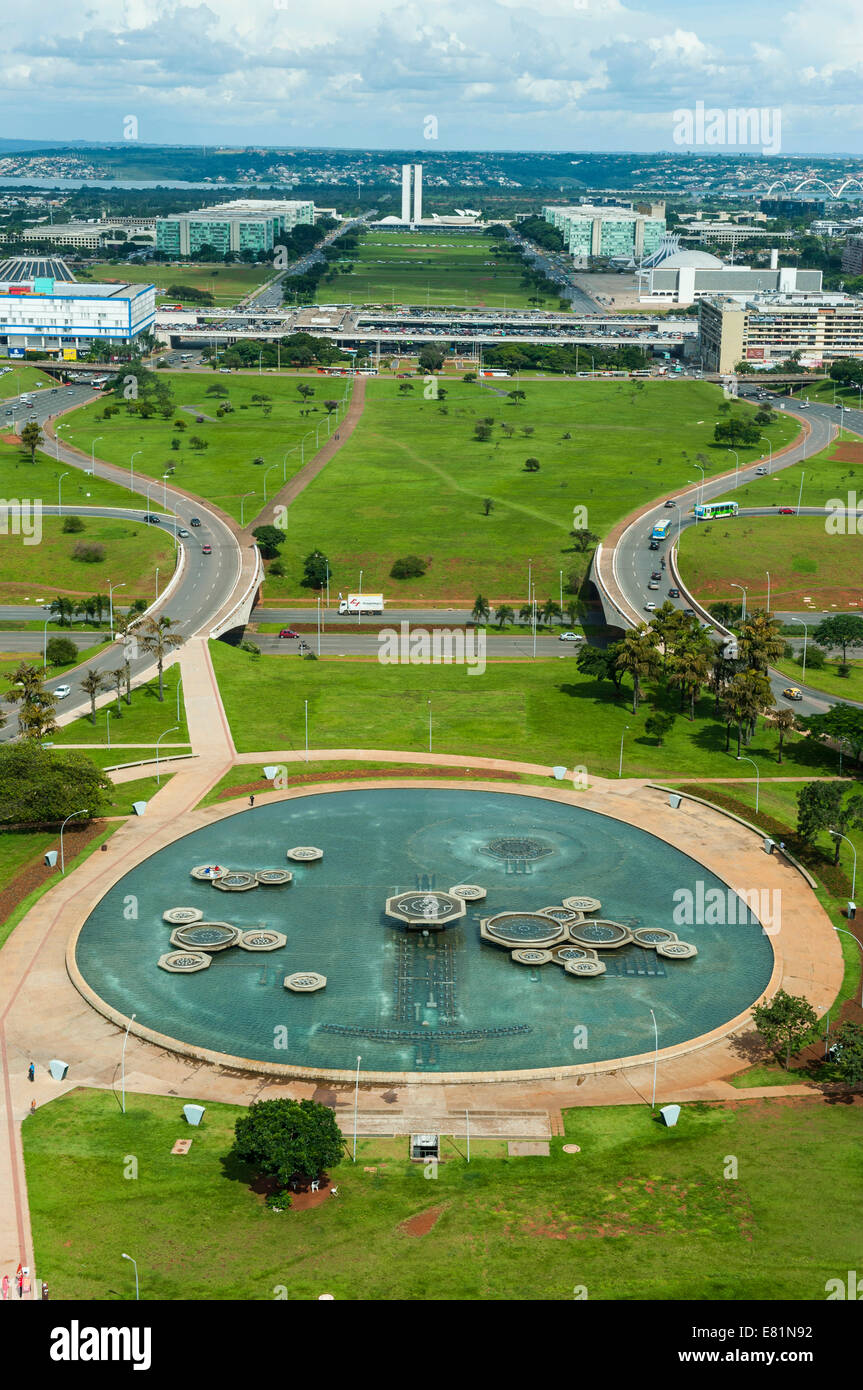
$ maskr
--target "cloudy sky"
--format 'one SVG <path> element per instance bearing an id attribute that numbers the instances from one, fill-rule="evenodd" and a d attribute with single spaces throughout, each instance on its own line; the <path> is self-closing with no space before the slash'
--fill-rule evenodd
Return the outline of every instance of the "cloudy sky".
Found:
<path id="1" fill-rule="evenodd" d="M 783 152 L 863 152 L 863 0 L 753 0 L 533 0 L 428 0 L 208 0 L 80 0 L 44 0 L 31 8 L 0 0 L 5 21 L 0 71 L 0 134 L 17 138 L 120 140 L 125 116 L 136 115 L 140 139 L 145 142 L 420 147 L 427 115 L 437 117 L 439 149 L 674 150 L 674 110 L 696 106 L 781 108 Z"/>

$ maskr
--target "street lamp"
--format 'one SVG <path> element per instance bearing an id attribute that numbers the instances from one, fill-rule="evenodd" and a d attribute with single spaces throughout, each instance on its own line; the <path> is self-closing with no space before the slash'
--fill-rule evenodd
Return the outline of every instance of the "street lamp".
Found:
<path id="1" fill-rule="evenodd" d="M 63 835 L 65 827 L 69 820 L 77 816 L 90 814 L 88 810 L 84 809 L 75 812 L 66 817 L 61 826 L 60 835 L 61 874 L 62 876 L 65 872 L 65 867 L 64 848 Z"/>
<path id="2" fill-rule="evenodd" d="M 757 763 L 752 759 L 745 755 L 737 755 L 736 761 L 744 760 L 749 762 L 755 767 L 756 773 L 756 788 L 755 811 L 756 815 L 758 814 L 759 806 L 760 782 L 760 772 Z"/>
<path id="3" fill-rule="evenodd" d="M 737 587 L 742 590 L 743 596 L 741 621 L 745 621 L 746 615 L 746 606 L 747 590 L 746 586 L 730 581 L 731 587 Z"/>
<path id="4" fill-rule="evenodd" d="M 770 574 L 769 571 L 765 571 L 767 578 L 768 585 L 767 590 L 767 616 L 769 617 L 770 608 L 771 586 Z"/>
<path id="5" fill-rule="evenodd" d="M 244 505 L 246 499 L 256 494 L 253 490 L 243 496 L 241 499 L 241 527 L 244 527 Z"/>
<path id="6" fill-rule="evenodd" d="M 110 750 L 110 723 L 111 711 L 109 707 L 106 711 L 106 745 L 109 752 Z"/>
<path id="7" fill-rule="evenodd" d="M 111 633 L 112 641 L 114 636 L 113 609 L 113 589 L 126 586 L 127 580 L 116 584 L 109 583 L 109 628 Z"/>
<path id="8" fill-rule="evenodd" d="M 735 490 L 738 486 L 739 482 L 739 455 L 737 451 L 730 449 L 728 451 L 733 453 L 736 461 L 735 474 Z"/>
<path id="9" fill-rule="evenodd" d="M 807 651 L 808 631 L 808 626 L 804 619 L 797 617 L 792 617 L 791 622 L 797 622 L 804 626 L 804 642 L 802 668 L 802 675 L 801 679 L 805 684 L 806 655 Z"/>
<path id="10" fill-rule="evenodd" d="M 304 702 L 305 718 L 305 759 L 308 763 L 309 751 L 308 720 L 308 702 L 307 698 Z"/>
<path id="11" fill-rule="evenodd" d="M 277 462 L 266 469 L 264 476 L 263 490 L 264 498 L 265 504 L 267 500 L 267 479 L 269 472 L 278 467 Z"/>
<path id="12" fill-rule="evenodd" d="M 620 743 L 619 771 L 618 773 L 619 779 L 622 775 L 622 763 L 625 732 L 629 730 L 630 726 L 625 726 L 623 731 L 622 731 Z"/>
<path id="13" fill-rule="evenodd" d="M 851 932 L 846 929 L 840 928 L 834 925 L 834 929 L 838 932 L 844 934 L 849 935 L 863 951 L 863 946 L 857 937 Z M 853 889 L 852 891 L 852 900 L 853 898 Z M 863 999 L 862 995 L 860 999 Z"/>
<path id="14" fill-rule="evenodd" d="M 657 1072 L 658 1048 L 658 1027 L 656 1021 L 654 1010 L 651 1008 L 650 1010 L 654 1028 L 655 1038 L 654 1064 L 653 1079 L 653 1087 L 651 1108 L 655 1109 L 656 1082 Z"/>
<path id="15" fill-rule="evenodd" d="M 835 838 L 846 841 L 850 845 L 853 855 L 852 885 L 851 890 L 851 900 L 854 902 L 856 882 L 857 853 L 856 848 L 851 840 L 845 835 L 835 830 L 831 829 L 827 832 Z"/>
<path id="16" fill-rule="evenodd" d="M 45 621 L 43 625 L 43 670 L 47 670 L 47 630 L 52 618 L 50 616 Z"/>
<path id="17" fill-rule="evenodd" d="M 134 459 L 144 450 L 140 449 L 133 452 L 130 461 L 130 484 L 129 488 L 130 492 L 134 491 Z"/>
<path id="18" fill-rule="evenodd" d="M 429 752 L 432 753 L 432 703 L 429 696 L 427 703 L 428 705 L 429 727 Z"/>
<path id="19" fill-rule="evenodd" d="M 167 481 L 170 474 L 166 473 L 162 475 L 163 477 L 163 503 L 165 511 L 167 511 Z"/>
<path id="20" fill-rule="evenodd" d="M 164 732 L 158 736 L 156 743 L 156 764 L 157 786 L 161 785 L 160 784 L 159 757 L 159 746 L 161 739 L 171 733 L 179 731 L 179 725 Z"/>
<path id="21" fill-rule="evenodd" d="M 121 1057 L 121 1110 L 124 1115 L 126 1113 L 125 1100 L 125 1052 L 131 1023 L 137 1015 L 133 1014 L 129 1020 L 125 1033 Z"/>
<path id="22" fill-rule="evenodd" d="M 133 1258 L 127 1254 L 123 1253 L 121 1257 L 126 1260 L 128 1260 L 133 1264 L 135 1271 L 136 1301 L 139 1301 L 139 1291 L 138 1268 L 137 1263 Z"/>
<path id="23" fill-rule="evenodd" d="M 357 1133 L 358 1119 L 358 1100 L 359 1070 L 362 1056 L 358 1056 L 356 1067 L 355 1094 L 354 1121 L 353 1152 L 353 1162 L 356 1162 Z"/>
<path id="24" fill-rule="evenodd" d="M 91 442 L 91 469 L 93 470 L 93 474 L 95 477 L 95 463 L 94 450 L 95 442 L 99 442 L 105 437 L 101 436 L 96 436 Z"/>
<path id="25" fill-rule="evenodd" d="M 767 437 L 762 435 L 760 439 L 768 444 L 769 455 L 768 462 L 768 475 L 770 475 L 772 468 L 772 443 Z"/>
<path id="26" fill-rule="evenodd" d="M 157 481 L 150 484 L 147 489 L 147 499 L 146 503 L 147 509 L 149 515 L 151 504 L 151 494 L 153 487 L 158 487 L 158 481 Z"/>
<path id="27" fill-rule="evenodd" d="M 177 684 L 177 709 L 176 716 L 178 720 L 178 724 L 179 726 L 180 712 L 180 693 L 183 682 L 181 675 Z"/>
<path id="28" fill-rule="evenodd" d="M 702 477 L 698 495 L 698 501 L 703 503 L 703 494 L 705 479 L 705 470 L 704 465 L 699 464 L 697 461 L 693 461 L 695 466 L 699 468 L 702 474 Z"/>

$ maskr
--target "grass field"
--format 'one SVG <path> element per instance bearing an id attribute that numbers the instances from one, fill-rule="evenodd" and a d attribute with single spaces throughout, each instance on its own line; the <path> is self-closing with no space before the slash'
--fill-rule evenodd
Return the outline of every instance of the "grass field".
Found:
<path id="1" fill-rule="evenodd" d="M 174 545 L 158 528 L 122 519 L 89 517 L 84 520 L 85 530 L 77 534 L 64 534 L 60 517 L 43 516 L 41 520 L 42 535 L 39 544 L 24 544 L 22 535 L 0 535 L 0 602 L 13 602 L 22 594 L 50 599 L 60 594 L 83 597 L 100 592 L 107 592 L 108 581 L 122 575 L 124 584 L 123 597 L 124 603 L 140 597 L 151 601 L 155 596 L 155 569 L 158 565 L 164 583 L 174 570 Z M 104 550 L 104 559 L 93 564 L 72 558 L 75 547 L 81 542 L 100 544 Z"/>
<path id="2" fill-rule="evenodd" d="M 327 438 L 325 399 L 340 400 L 348 382 L 316 380 L 308 407 L 304 407 L 294 379 L 163 373 L 172 383 L 175 408 L 168 422 L 159 416 L 144 420 L 123 410 L 107 421 L 101 418 L 105 402 L 96 402 L 71 415 L 61 430 L 62 439 L 90 454 L 94 439 L 99 457 L 128 469 L 133 452 L 135 475 L 161 480 L 168 467 L 176 470 L 170 482 L 217 505 L 240 520 L 242 495 L 247 494 L 245 522 L 265 505 L 264 486 L 269 497 L 315 453 L 315 430 L 320 423 L 320 443 Z M 234 411 L 220 419 L 215 417 L 220 398 L 206 393 L 211 384 L 224 389 Z M 193 436 L 207 442 L 206 449 L 197 450 L 189 443 Z M 315 410 L 307 418 L 299 415 L 303 407 Z M 183 420 L 188 428 L 179 432 L 174 421 Z M 159 488 L 153 490 L 154 505 L 160 505 Z M 181 440 L 178 451 L 170 447 L 173 439 Z M 268 399 L 255 402 L 252 398 L 257 395 Z"/>
<path id="3" fill-rule="evenodd" d="M 628 679 L 620 702 L 610 699 L 611 686 L 581 676 L 573 659 L 488 664 L 484 675 L 469 676 L 463 666 L 382 666 L 375 661 L 328 659 L 286 662 L 277 656 L 253 656 L 220 643 L 209 644 L 217 679 L 238 751 L 302 750 L 304 743 L 304 700 L 309 701 L 309 744 L 313 749 L 356 748 L 428 752 L 429 698 L 431 702 L 433 752 L 455 755 L 469 765 L 472 756 L 496 757 L 546 765 L 583 765 L 594 774 L 617 776 L 621 737 L 624 733 L 624 776 L 736 776 L 735 739 L 726 755 L 724 726 L 712 718 L 713 698 L 700 701 L 695 722 L 679 716 L 661 747 L 643 731 L 651 710 L 648 699 L 633 717 Z M 833 774 L 837 759 L 831 751 L 801 738 L 786 742 L 782 770 L 776 762 L 776 734 L 762 722 L 748 750 L 765 776 Z M 671 696 L 668 708 L 676 713 L 678 700 Z"/>
<path id="4" fill-rule="evenodd" d="M 92 281 L 102 283 L 112 280 L 134 283 L 153 284 L 157 287 L 156 305 L 183 301 L 165 293 L 169 285 L 176 284 L 212 293 L 215 305 L 232 305 L 271 278 L 275 273 L 272 263 L 260 266 L 212 264 L 138 264 L 99 262 L 90 266 Z"/>
<path id="5" fill-rule="evenodd" d="M 824 506 L 832 499 L 841 497 L 843 504 L 849 505 L 849 492 L 858 492 L 863 506 L 863 464 L 844 462 L 833 457 L 840 447 L 835 440 L 827 449 L 769 475 L 755 478 L 736 489 L 732 487 L 724 496 L 724 500 L 736 500 L 741 507 L 790 506 L 796 509 L 799 499 L 801 506 Z M 801 493 L 801 474 L 803 484 Z"/>
<path id="6" fill-rule="evenodd" d="M 0 923 L 0 947 L 4 943 L 17 925 L 38 899 L 54 885 L 56 879 L 49 877 L 19 902 L 9 916 Z M 67 871 L 81 863 L 92 853 L 98 850 L 103 842 L 111 837 L 124 821 L 108 821 L 102 830 L 77 854 L 72 854 L 73 839 L 65 841 Z M 22 841 L 29 838 L 33 857 L 43 854 L 46 848 L 58 846 L 59 832 L 47 836 L 40 832 L 23 832 Z M 0 886 L 26 865 L 27 855 L 23 862 L 17 863 L 8 876 L 4 872 L 0 881 Z M 12 833 L 4 831 L 0 836 L 0 840 L 6 842 Z M 13 847 L 10 865 L 14 859 L 15 851 Z"/>
<path id="7" fill-rule="evenodd" d="M 830 659 L 822 669 L 816 669 L 807 662 L 805 681 L 806 685 L 840 699 L 863 702 L 863 661 L 850 659 L 851 674 L 847 677 L 838 676 L 835 660 Z M 803 681 L 802 665 L 796 660 L 783 660 L 775 663 L 777 669 L 790 678 L 791 682 L 799 684 Z M 802 655 L 802 642 L 797 650 Z"/>
<path id="8" fill-rule="evenodd" d="M 527 302 L 538 291 L 521 286 L 522 266 L 493 256 L 491 239 L 480 234 L 459 234 L 422 230 L 415 233 L 368 233 L 362 240 L 357 251 L 344 253 L 342 264 L 355 267 L 348 273 L 340 272 L 332 283 L 321 282 L 315 299 L 319 303 L 343 303 L 389 305 L 408 304 L 426 306 L 496 307 L 514 309 L 539 307 Z M 543 306 L 558 308 L 558 295 L 544 297 Z"/>
<path id="9" fill-rule="evenodd" d="M 0 403 L 18 396 L 22 391 L 29 391 L 42 387 L 54 387 L 57 383 L 53 376 L 48 376 L 44 370 L 28 365 L 20 365 L 20 359 L 0 359 L 0 366 L 12 368 L 6 374 L 0 377 Z M 19 419 L 23 412 L 18 412 Z"/>
<path id="10" fill-rule="evenodd" d="M 60 728 L 53 737 L 55 744 L 92 744 L 98 747 L 106 747 L 106 709 L 111 708 L 111 742 L 118 744 L 150 744 L 165 731 L 179 725 L 178 732 L 163 741 L 161 748 L 167 751 L 173 744 L 188 744 L 188 732 L 182 691 L 179 704 L 180 714 L 177 719 L 177 683 L 180 676 L 179 664 L 175 664 L 164 671 L 164 703 L 158 700 L 158 677 L 133 687 L 131 705 L 121 704 L 122 714 L 118 719 L 116 698 L 107 706 L 97 709 L 95 726 L 91 723 L 89 713 Z M 146 755 L 144 751 L 139 754 L 118 750 L 114 762 L 133 761 Z M 122 664 L 122 655 L 118 646 L 117 665 Z"/>
<path id="11" fill-rule="evenodd" d="M 861 601 L 861 538 L 855 535 L 835 535 L 827 533 L 823 519 L 816 517 L 777 515 L 773 517 L 747 517 L 725 518 L 685 528 L 680 537 L 679 558 L 681 573 L 690 591 L 705 605 L 719 600 L 740 601 L 741 594 L 731 583 L 743 585 L 747 590 L 747 608 L 767 607 L 767 572 L 770 576 L 771 609 L 804 612 L 809 605 L 804 600 L 812 599 L 813 621 L 822 610 L 860 609 Z"/>
<path id="12" fill-rule="evenodd" d="M 686 1105 L 673 1130 L 654 1123 L 647 1105 L 565 1111 L 565 1135 L 551 1139 L 550 1157 L 499 1158 L 500 1145 L 472 1145 L 470 1165 L 463 1158 L 463 1141 L 445 1140 L 436 1180 L 407 1160 L 407 1140 L 361 1139 L 355 1164 L 346 1159 L 332 1172 L 340 1196 L 309 1210 L 271 1213 L 250 1187 L 255 1175 L 229 1155 L 238 1107 L 210 1102 L 186 1157 L 172 1156 L 170 1147 L 187 1131 L 179 1098 L 128 1094 L 125 1117 L 111 1092 L 76 1090 L 38 1110 L 22 1127 L 37 1276 L 50 1282 L 53 1299 L 133 1300 L 134 1273 L 118 1252 L 130 1249 L 139 1263 L 141 1299 L 312 1300 L 327 1292 L 339 1300 L 571 1301 L 581 1288 L 590 1300 L 679 1299 L 824 1299 L 826 1281 L 856 1264 L 863 1207 L 861 1188 L 848 1180 L 858 1160 L 860 1106 L 762 1100 L 735 1107 Z M 425 1237 L 408 1235 L 403 1223 L 436 1208 L 440 1217 Z M 737 1179 L 727 1178 L 729 1153 L 737 1158 Z M 564 1155 L 563 1142 L 577 1142 L 581 1153 Z M 127 1154 L 138 1160 L 132 1180 Z"/>
<path id="13" fill-rule="evenodd" d="M 3 497 L 38 500 L 45 506 L 57 506 L 60 495 L 59 478 L 65 473 L 62 484 L 62 504 L 80 505 L 89 504 L 140 509 L 140 500 L 124 489 L 112 483 L 90 476 L 83 470 L 78 470 L 54 461 L 45 453 L 38 451 L 32 463 L 29 452 L 14 444 L 0 441 L 0 487 Z"/>
<path id="14" fill-rule="evenodd" d="M 491 601 L 526 602 L 529 561 L 539 600 L 558 597 L 561 571 L 583 576 L 590 557 L 576 551 L 570 535 L 576 506 L 585 510 L 578 523 L 601 535 L 629 511 L 700 476 L 694 460 L 700 452 L 709 460 L 708 475 L 728 468 L 729 454 L 711 443 L 721 397 L 719 389 L 706 383 L 533 381 L 525 385 L 526 400 L 516 405 L 505 394 L 517 384 L 503 381 L 496 390 L 458 382 L 451 385 L 443 405 L 424 398 L 420 379 L 407 394 L 395 382 L 373 379 L 367 382 L 365 412 L 352 438 L 291 507 L 285 577 L 266 579 L 266 602 L 309 597 L 300 587 L 301 559 L 318 547 L 330 558 L 331 592 L 355 590 L 362 568 L 364 591 L 384 591 L 391 606 L 401 599 L 473 601 L 479 592 Z M 413 553 L 431 562 L 423 578 L 395 582 L 388 576 L 394 559 Z M 781 416 L 771 428 L 775 447 L 792 437 L 793 424 Z M 473 425 L 486 417 L 494 420 L 492 440 L 476 443 Z M 527 457 L 539 459 L 540 472 L 525 471 Z M 483 513 L 486 497 L 494 504 L 489 516 Z"/>

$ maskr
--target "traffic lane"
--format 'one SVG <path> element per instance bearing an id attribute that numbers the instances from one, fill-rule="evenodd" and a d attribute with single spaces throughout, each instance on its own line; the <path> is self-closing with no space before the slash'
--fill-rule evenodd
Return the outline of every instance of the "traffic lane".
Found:
<path id="1" fill-rule="evenodd" d="M 33 393 L 33 406 L 22 405 L 19 396 L 3 403 L 3 419 L 9 427 L 20 433 L 20 428 L 30 421 L 31 416 L 35 416 L 36 422 L 42 425 L 48 420 L 72 406 L 81 405 L 93 400 L 96 395 L 91 387 L 77 386 L 69 388 L 41 389 Z"/>
<path id="2" fill-rule="evenodd" d="M 382 639 L 377 631 L 354 633 L 320 633 L 320 656 L 358 655 L 378 656 L 381 651 Z M 317 655 L 319 647 L 318 634 L 313 632 L 304 634 L 300 639 L 283 639 L 274 634 L 250 634 L 248 638 L 266 654 L 304 655 L 307 650 Z M 485 656 L 487 660 L 533 657 L 534 643 L 532 635 L 495 637 L 489 634 L 485 644 Z M 583 644 L 560 642 L 557 636 L 537 633 L 536 652 L 537 659 L 575 656 Z M 468 636 L 467 653 L 472 659 L 480 654 L 479 632 Z"/>
<path id="3" fill-rule="evenodd" d="M 386 607 L 383 615 L 364 615 L 362 621 L 386 626 L 406 621 L 414 625 L 460 626 L 473 622 L 471 610 L 452 608 L 403 609 Z M 251 622 L 280 622 L 287 626 L 298 623 L 317 623 L 317 606 L 298 608 L 263 607 L 254 609 Z M 555 629 L 576 629 L 586 625 L 605 626 L 601 612 L 590 611 L 578 617 L 575 623 L 557 622 Z M 348 622 L 357 624 L 356 615 L 340 614 L 333 607 L 323 610 L 324 621 L 343 624 Z M 489 624 L 489 636 L 493 633 L 493 624 Z"/>
<path id="4" fill-rule="evenodd" d="M 41 630 L 24 632 L 13 630 L 4 630 L 0 625 L 0 651 L 12 653 L 38 652 L 41 659 L 46 638 Z M 70 639 L 80 651 L 104 641 L 110 635 L 106 627 L 105 631 L 90 631 L 86 632 L 76 631 L 65 628 L 47 632 L 47 642 L 59 637 Z"/>

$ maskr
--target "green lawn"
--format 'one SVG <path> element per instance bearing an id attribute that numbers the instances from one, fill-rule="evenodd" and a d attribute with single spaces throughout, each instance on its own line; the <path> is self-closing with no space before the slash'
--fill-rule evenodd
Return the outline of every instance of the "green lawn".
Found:
<path id="1" fill-rule="evenodd" d="M 863 499 L 863 464 L 844 462 L 833 457 L 840 445 L 835 440 L 829 447 L 799 463 L 790 464 L 769 475 L 754 478 L 735 489 L 732 484 L 722 500 L 736 500 L 741 508 L 775 506 L 788 506 L 796 508 L 799 500 L 801 506 L 823 507 L 832 499 L 839 498 L 844 505 L 849 505 L 849 492 L 857 492 Z M 774 439 L 773 446 L 775 455 L 777 446 Z M 741 453 L 741 468 L 744 461 Z"/>
<path id="2" fill-rule="evenodd" d="M 318 547 L 330 558 L 332 595 L 356 589 L 362 569 L 364 591 L 384 591 L 391 606 L 400 600 L 473 601 L 479 592 L 492 601 L 526 602 L 529 561 L 539 600 L 559 597 L 560 573 L 583 575 L 590 556 L 575 550 L 570 533 L 574 521 L 600 535 L 635 508 L 700 476 L 694 457 L 701 452 L 709 459 L 708 474 L 728 468 L 730 455 L 711 444 L 722 396 L 711 383 L 535 381 L 524 384 L 526 399 L 518 405 L 506 399 L 514 381 L 497 383 L 494 389 L 458 382 L 448 385 L 444 403 L 424 399 L 421 378 L 407 394 L 392 380 L 370 379 L 363 417 L 350 440 L 291 507 L 284 579 L 267 578 L 266 602 L 309 598 L 300 586 L 302 558 Z M 430 563 L 424 577 L 401 582 L 389 578 L 394 559 L 415 553 Z M 776 446 L 792 437 L 793 423 L 780 415 L 769 430 Z M 494 420 L 492 441 L 476 443 L 473 425 L 485 417 Z M 528 456 L 540 460 L 540 472 L 524 471 Z M 485 498 L 491 498 L 494 510 L 484 515 Z M 734 407 L 740 415 L 752 408 L 741 403 Z"/>
<path id="3" fill-rule="evenodd" d="M 816 669 L 807 663 L 805 680 L 807 685 L 833 696 L 849 701 L 863 701 L 863 661 L 858 660 L 848 661 L 852 672 L 847 678 L 837 674 L 835 661 L 830 659 L 822 669 Z M 802 665 L 795 660 L 782 660 L 776 663 L 776 668 L 789 677 L 792 684 L 799 684 L 803 679 Z M 799 650 L 802 656 L 802 643 Z"/>
<path id="4" fill-rule="evenodd" d="M 805 612 L 804 598 L 812 598 L 815 610 L 858 608 L 861 600 L 860 569 L 861 540 L 857 535 L 835 535 L 827 532 L 823 518 L 775 515 L 768 517 L 729 517 L 688 527 L 682 532 L 679 547 L 680 571 L 690 591 L 705 605 L 719 600 L 740 601 L 741 595 L 732 583 L 746 586 L 748 608 L 767 606 L 767 572 L 770 576 L 770 600 L 772 610 Z"/>
<path id="5" fill-rule="evenodd" d="M 330 780 L 395 775 L 406 779 L 416 775 L 446 779 L 464 775 L 465 769 L 454 761 L 453 767 L 434 765 L 426 767 L 395 762 L 360 760 L 312 760 L 308 762 L 286 764 L 289 788 Z M 200 808 L 223 804 L 230 798 L 249 795 L 239 789 L 258 782 L 265 783 L 262 764 L 237 764 L 217 782 L 198 804 Z M 551 785 L 551 777 L 533 774 L 511 773 L 503 780 L 534 785 Z M 272 783 L 261 787 L 262 791 L 272 789 Z"/>
<path id="6" fill-rule="evenodd" d="M 64 534 L 62 518 L 43 515 L 41 519 L 41 538 L 38 544 L 25 544 L 22 535 L 0 534 L 0 602 L 16 602 L 22 594 L 49 601 L 59 594 L 82 598 L 98 592 L 107 593 L 109 580 L 122 575 L 124 604 L 139 597 L 151 602 L 155 597 L 155 568 L 159 566 L 162 587 L 173 573 L 175 558 L 174 544 L 161 528 L 121 518 L 89 517 L 84 519 L 84 532 Z M 81 543 L 99 544 L 103 549 L 105 557 L 93 564 L 74 558 L 75 547 Z"/>
<path id="7" fill-rule="evenodd" d="M 172 384 L 175 408 L 168 422 L 158 415 L 146 420 L 124 411 L 106 421 L 102 417 L 106 402 L 95 402 L 70 415 L 61 432 L 62 439 L 90 454 L 94 439 L 99 457 L 128 469 L 133 453 L 135 475 L 161 480 L 168 467 L 176 468 L 171 481 L 183 489 L 216 504 L 240 520 L 242 498 L 246 493 L 245 522 L 265 506 L 264 484 L 269 498 L 315 453 L 315 430 L 320 423 L 320 444 L 327 439 L 325 400 L 340 400 L 349 382 L 320 380 L 299 382 L 292 378 L 162 373 Z M 220 419 L 215 416 L 221 398 L 206 393 L 211 385 L 224 389 L 234 410 Z M 297 385 L 311 385 L 315 393 L 305 408 Z M 193 436 L 207 442 L 207 448 L 198 451 L 189 444 Z M 153 506 L 161 506 L 160 488 L 153 488 Z M 183 432 L 174 426 L 177 419 L 186 422 Z M 170 447 L 173 439 L 181 440 L 178 451 Z M 301 417 L 302 408 L 313 409 L 312 415 Z M 266 401 L 252 401 L 255 395 L 267 397 Z M 209 418 L 197 423 L 197 413 Z"/>
<path id="8" fill-rule="evenodd" d="M 46 453 L 37 451 L 35 461 L 31 462 L 29 452 L 17 445 L 0 441 L 0 486 L 3 496 L 8 499 L 18 498 L 37 499 L 45 506 L 56 506 L 61 499 L 63 504 L 83 505 L 89 502 L 98 505 L 141 510 L 141 500 L 125 489 L 106 481 L 88 476 L 86 472 L 56 462 Z M 64 474 L 61 497 L 58 479 Z"/>
<path id="9" fill-rule="evenodd" d="M 340 1196 L 308 1211 L 269 1212 L 249 1187 L 253 1174 L 229 1155 L 238 1107 L 207 1101 L 203 1125 L 191 1131 L 182 1119 L 182 1098 L 128 1094 L 125 1116 L 115 1094 L 79 1089 L 42 1107 L 22 1127 L 36 1270 L 58 1299 L 132 1300 L 135 1276 L 119 1252 L 130 1250 L 138 1262 L 142 1300 L 316 1300 L 324 1291 L 341 1300 L 571 1301 L 579 1288 L 592 1300 L 823 1300 L 826 1282 L 858 1261 L 863 1192 L 849 1178 L 859 1158 L 859 1106 L 757 1101 L 733 1110 L 704 1104 L 685 1106 L 673 1130 L 654 1124 L 648 1105 L 565 1111 L 565 1136 L 552 1139 L 549 1158 L 501 1158 L 499 1145 L 473 1146 L 468 1166 L 463 1141 L 445 1142 L 435 1181 L 406 1159 L 406 1143 L 384 1138 L 361 1141 L 356 1165 L 346 1159 L 333 1172 Z M 439 1207 L 440 1216 L 430 1233 L 418 1239 L 402 1229 L 409 1218 Z M 182 1136 L 193 1139 L 187 1156 L 171 1155 L 172 1144 Z M 737 1158 L 737 1178 L 727 1179 L 728 1154 Z M 581 1153 L 564 1155 L 563 1142 L 578 1142 Z M 136 1159 L 135 1177 L 124 1154 Z"/>
<path id="10" fill-rule="evenodd" d="M 0 867 L 0 884 L 6 884 L 30 859 L 43 855 L 46 849 L 59 847 L 59 835 L 57 831 L 50 835 L 40 831 L 26 832 L 12 832 L 3 830 L 0 834 L 0 844 L 5 845 L 14 840 L 10 848 L 6 850 L 8 871 Z M 4 943 L 19 922 L 42 895 L 55 885 L 56 879 L 52 874 L 39 886 L 18 902 L 11 914 L 0 924 L 0 947 Z M 74 838 L 64 839 L 67 872 L 99 849 L 102 843 L 111 837 L 124 821 L 110 821 L 79 853 L 73 854 Z"/>
<path id="11" fill-rule="evenodd" d="M 60 729 L 52 736 L 55 744 L 91 744 L 106 749 L 106 709 L 111 709 L 110 734 L 111 744 L 131 744 L 154 745 L 158 736 L 178 725 L 178 732 L 164 739 L 160 747 L 167 753 L 173 744 L 188 744 L 188 731 L 182 692 L 180 700 L 180 714 L 178 720 L 176 693 L 181 668 L 175 664 L 164 672 L 164 703 L 158 700 L 158 677 L 137 686 L 133 685 L 131 706 L 122 701 L 122 715 L 117 718 L 117 699 L 97 710 L 95 727 L 87 713 Z M 139 753 L 118 748 L 113 760 L 118 763 L 136 760 L 147 755 L 145 747 Z M 123 660 L 118 647 L 118 667 Z"/>
<path id="12" fill-rule="evenodd" d="M 521 284 L 522 270 L 520 263 L 494 256 L 491 239 L 481 234 L 458 234 L 423 229 L 415 233 L 367 233 L 356 251 L 346 251 L 335 267 L 353 265 L 353 271 L 340 270 L 333 282 L 321 282 L 316 297 L 317 303 L 396 304 L 530 308 L 529 298 L 538 292 Z M 558 295 L 545 296 L 543 306 L 558 309 Z"/>
<path id="13" fill-rule="evenodd" d="M 43 387 L 53 388 L 58 382 L 43 370 L 29 365 L 19 365 L 19 359 L 8 359 L 0 358 L 0 366 L 13 369 L 0 378 L 0 402 L 12 399 L 24 391 L 30 391 Z M 22 411 L 16 413 L 20 419 Z"/>
<path id="14" fill-rule="evenodd" d="M 195 264 L 159 264 L 135 265 L 124 262 L 98 262 L 89 267 L 92 281 L 101 282 L 115 280 L 131 283 L 153 284 L 157 287 L 156 305 L 183 301 L 165 293 L 169 285 L 181 285 L 212 293 L 216 305 L 232 305 L 274 276 L 275 272 L 272 263 L 258 266 L 199 263 Z"/>
<path id="15" fill-rule="evenodd" d="M 573 659 L 488 664 L 484 674 L 471 676 L 460 665 L 383 666 L 375 661 L 327 659 L 287 662 L 276 656 L 253 656 L 216 641 L 210 648 L 217 679 L 238 752 L 304 748 L 304 701 L 308 699 L 310 748 L 359 748 L 428 751 L 429 698 L 432 704 L 433 752 L 470 760 L 473 755 L 547 764 L 583 765 L 595 774 L 617 776 L 621 733 L 624 737 L 624 776 L 736 776 L 735 739 L 726 755 L 724 726 L 712 718 L 713 698 L 702 699 L 695 722 L 679 716 L 661 748 L 643 732 L 651 703 L 644 701 L 632 716 L 630 688 L 616 704 L 611 698 L 611 685 L 581 676 Z M 785 743 L 785 776 L 834 772 L 837 759 L 831 751 L 801 738 Z M 783 775 L 776 762 L 777 737 L 762 721 L 748 751 L 766 776 Z M 677 697 L 671 696 L 669 708 L 677 709 Z"/>

